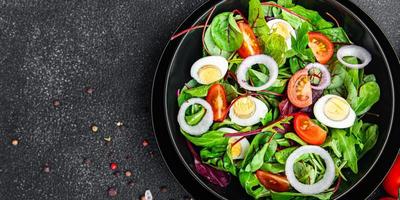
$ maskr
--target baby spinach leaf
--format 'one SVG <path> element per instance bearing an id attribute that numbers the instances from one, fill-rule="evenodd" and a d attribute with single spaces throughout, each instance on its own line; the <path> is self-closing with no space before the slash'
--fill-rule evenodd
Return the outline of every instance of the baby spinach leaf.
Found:
<path id="1" fill-rule="evenodd" d="M 351 103 L 352 107 L 353 108 L 357 115 L 361 115 L 367 112 L 380 98 L 380 89 L 379 85 L 375 82 L 368 82 L 366 83 L 360 87 L 358 96 L 356 101 L 352 104 Z"/>
<path id="2" fill-rule="evenodd" d="M 376 124 L 364 123 L 360 131 L 361 134 L 362 132 L 362 137 L 361 137 L 363 145 L 363 148 L 361 152 L 359 152 L 359 158 L 363 157 L 365 154 L 367 152 L 372 149 L 375 145 L 377 141 L 378 137 L 378 127 Z"/>
<path id="3" fill-rule="evenodd" d="M 265 35 L 265 34 L 260 37 L 260 42 L 263 47 L 264 51 L 265 54 L 269 55 L 274 58 L 275 61 L 277 62 L 278 66 L 282 66 L 285 63 L 286 59 L 286 51 L 287 47 L 286 42 L 284 37 L 277 33 L 273 33 L 269 35 Z"/>
<path id="4" fill-rule="evenodd" d="M 290 133 L 287 133 L 283 136 L 286 138 L 294 141 L 299 144 L 305 146 L 303 145 L 307 145 L 307 143 L 305 142 L 298 136 L 294 133 L 292 132 L 288 132 Z"/>
<path id="5" fill-rule="evenodd" d="M 261 150 L 257 152 L 250 163 L 246 166 L 245 171 L 251 172 L 255 172 L 256 170 L 260 169 L 264 161 L 269 161 L 274 153 L 276 152 L 277 146 L 277 145 L 276 141 L 272 140 L 271 141 L 265 144 Z"/>
<path id="6" fill-rule="evenodd" d="M 219 146 L 224 146 L 226 147 L 228 143 L 228 138 L 223 136 L 225 133 L 221 131 L 209 131 L 205 133 L 200 136 L 193 136 L 186 133 L 182 130 L 181 129 L 182 134 L 191 142 L 195 145 L 198 146 L 203 147 L 207 147 L 209 148 Z"/>
<path id="7" fill-rule="evenodd" d="M 349 43 L 351 42 L 346 33 L 342 27 L 333 27 L 335 28 L 330 28 L 316 31 L 322 33 L 325 35 L 333 42 L 338 42 Z"/>
<path id="8" fill-rule="evenodd" d="M 243 37 L 241 32 L 234 18 L 233 13 L 229 12 L 224 12 L 220 14 L 216 16 L 215 16 L 210 26 L 211 31 L 211 35 L 215 44 L 221 49 L 227 51 L 227 52 L 231 52 L 236 50 L 239 49 L 242 44 L 243 40 Z"/>
<path id="9" fill-rule="evenodd" d="M 196 87 L 185 90 L 183 92 L 191 96 L 192 97 L 203 97 L 207 96 L 208 91 L 210 87 L 210 85 L 202 85 L 197 87 Z"/>
<path id="10" fill-rule="evenodd" d="M 347 165 L 354 173 L 358 173 L 358 169 L 357 160 L 358 160 L 355 146 L 357 141 L 356 142 L 356 138 L 352 135 L 346 135 L 346 131 L 341 129 L 332 129 L 331 134 L 332 132 L 331 138 L 332 136 L 332 139 L 337 141 L 337 147 L 343 156 L 343 160 L 347 161 Z"/>
<path id="11" fill-rule="evenodd" d="M 268 81 L 268 77 L 267 75 L 263 73 L 253 69 L 249 69 L 247 73 L 247 74 L 249 78 L 256 87 L 261 85 L 267 82 Z"/>
<path id="12" fill-rule="evenodd" d="M 217 122 L 212 125 L 211 130 L 216 130 L 222 127 L 228 127 L 232 128 L 236 130 L 241 130 L 243 127 L 236 124 L 230 120 L 228 119 L 226 119 L 222 122 Z"/>
<path id="13" fill-rule="evenodd" d="M 292 152 L 298 148 L 296 147 L 288 147 L 290 148 L 286 148 L 275 153 L 275 157 L 277 161 L 281 164 L 285 164 L 287 159 Z"/>
<path id="14" fill-rule="evenodd" d="M 295 6 L 295 4 L 293 4 L 292 0 L 278 0 L 277 3 L 287 8 L 289 8 Z"/>
<path id="15" fill-rule="evenodd" d="M 318 30 L 325 29 L 333 27 L 332 23 L 325 20 L 321 17 L 317 11 L 310 10 L 298 5 L 295 6 L 288 9 L 290 10 L 301 16 L 310 20 L 310 22 L 315 28 L 315 30 Z M 287 21 L 294 27 L 297 29 L 303 21 L 302 19 L 287 12 L 283 11 L 282 14 L 283 19 Z"/>
<path id="16" fill-rule="evenodd" d="M 259 149 L 261 145 L 265 143 L 268 138 L 269 140 L 270 134 L 264 133 L 260 133 L 256 135 L 251 142 L 249 149 L 246 154 L 244 159 L 242 163 L 242 168 L 245 168 L 252 160 L 254 156 Z"/>
<path id="17" fill-rule="evenodd" d="M 209 28 L 208 27 L 205 33 L 204 40 L 205 48 L 206 48 L 208 53 L 215 56 L 221 56 L 227 58 L 233 53 L 223 50 L 216 45 L 211 35 L 211 29 Z"/>
<path id="18" fill-rule="evenodd" d="M 236 175 L 236 168 L 226 151 L 226 148 L 223 149 L 223 151 L 212 151 L 214 150 L 207 148 L 205 148 L 200 151 L 200 155 L 203 162 L 208 164 L 213 167 L 217 169 L 231 173 L 232 175 Z"/>
<path id="19" fill-rule="evenodd" d="M 219 83 L 224 87 L 228 103 L 229 102 L 230 102 L 234 99 L 240 94 L 234 86 L 228 83 Z"/>
<path id="20" fill-rule="evenodd" d="M 257 178 L 254 173 L 250 172 L 240 171 L 239 174 L 239 180 L 243 188 L 245 189 L 246 193 L 253 197 L 255 199 L 261 199 L 259 198 L 270 196 L 271 192 L 264 187 L 264 186 L 260 184 L 259 180 Z"/>
<path id="21" fill-rule="evenodd" d="M 200 109 L 200 110 L 191 115 L 185 116 L 185 119 L 188 124 L 192 126 L 193 126 L 199 123 L 203 117 L 205 115 L 206 111 L 202 106 Z"/>
<path id="22" fill-rule="evenodd" d="M 268 35 L 270 32 L 270 30 L 265 19 L 265 17 L 263 9 L 261 5 L 260 0 L 250 0 L 249 3 L 249 14 L 248 19 L 249 23 L 253 28 L 253 30 L 256 36 L 260 37 L 264 35 Z"/>
<path id="23" fill-rule="evenodd" d="M 285 165 L 278 163 L 269 163 L 265 162 L 265 164 L 264 162 L 260 169 L 263 171 L 266 171 L 277 174 L 277 173 L 281 173 L 285 171 Z"/>

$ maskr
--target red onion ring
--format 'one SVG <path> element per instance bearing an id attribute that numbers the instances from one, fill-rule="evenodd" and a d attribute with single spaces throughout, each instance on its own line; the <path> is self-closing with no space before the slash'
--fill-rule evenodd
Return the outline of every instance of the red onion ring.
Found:
<path id="1" fill-rule="evenodd" d="M 305 69 L 310 70 L 314 68 L 315 68 L 321 71 L 322 75 L 320 82 L 317 86 L 311 85 L 312 89 L 318 90 L 322 90 L 326 88 L 330 85 L 331 81 L 331 78 L 330 73 L 325 65 L 323 65 L 319 63 L 309 63 L 305 68 Z"/>

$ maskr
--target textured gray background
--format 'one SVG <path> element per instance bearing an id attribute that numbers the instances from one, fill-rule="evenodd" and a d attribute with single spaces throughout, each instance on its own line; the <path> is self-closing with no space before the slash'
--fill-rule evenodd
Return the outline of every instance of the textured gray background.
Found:
<path id="1" fill-rule="evenodd" d="M 169 173 L 159 153 L 152 133 L 150 111 L 151 84 L 157 61 L 172 32 L 184 18 L 205 0 L 160 0 L 64 1 L 50 1 L 26 0 L 24 1 L 0 1 L 0 177 L 0 199 L 107 199 L 107 188 L 115 187 L 119 193 L 115 199 L 137 199 L 147 188 L 152 191 L 156 199 L 184 199 L 188 196 Z M 400 52 L 400 19 L 398 14 L 400 7 L 398 0 L 352 0 L 373 18 L 380 26 L 386 34 L 398 53 Z M 118 162 L 120 170 L 132 170 L 133 177 L 115 176 L 109 168 L 109 162 Z M 94 123 L 98 125 L 99 133 L 92 134 L 89 127 Z M 20 145 L 11 146 L 11 140 L 16 138 L 20 139 Z M 50 173 L 41 172 L 46 162 L 50 168 Z M 84 92 L 85 87 L 92 87 L 94 91 L 91 95 Z M 108 144 L 102 139 L 106 136 L 112 136 L 112 142 Z M 56 109 L 52 103 L 57 98 L 61 104 Z M 145 147 L 141 144 L 144 139 L 149 140 L 149 146 Z M 124 122 L 124 127 L 116 127 L 116 121 Z M 90 159 L 91 163 L 85 164 L 84 159 Z M 128 181 L 133 181 L 134 185 L 128 185 Z"/>

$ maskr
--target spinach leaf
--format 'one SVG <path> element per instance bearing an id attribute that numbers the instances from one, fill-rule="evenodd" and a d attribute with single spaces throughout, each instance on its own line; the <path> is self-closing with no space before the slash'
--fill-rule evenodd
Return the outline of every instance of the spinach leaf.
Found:
<path id="1" fill-rule="evenodd" d="M 333 27 L 335 28 L 330 28 L 316 31 L 322 33 L 325 35 L 333 42 L 338 42 L 349 43 L 351 42 L 346 33 L 342 27 Z"/>
<path id="2" fill-rule="evenodd" d="M 380 98 L 380 89 L 379 85 L 375 82 L 367 82 L 360 87 L 358 96 L 356 100 L 352 105 L 351 103 L 352 107 L 353 108 L 357 115 L 361 115 L 367 112 Z"/>
<path id="3" fill-rule="evenodd" d="M 230 102 L 234 99 L 240 94 L 234 86 L 228 83 L 219 83 L 224 87 L 228 103 L 229 102 Z"/>
<path id="4" fill-rule="evenodd" d="M 234 18 L 233 13 L 229 12 L 224 12 L 220 14 L 216 16 L 215 16 L 210 26 L 211 35 L 213 40 L 218 47 L 223 50 L 229 52 L 235 51 L 241 47 L 243 41 L 243 37 L 241 32 Z"/>
<path id="5" fill-rule="evenodd" d="M 322 200 L 329 200 L 333 194 L 333 192 L 332 190 L 328 190 L 328 191 L 321 193 L 313 195 L 308 195 L 300 193 L 292 192 L 271 192 L 271 194 L 272 200 L 284 200 L 299 199 L 303 199 L 309 197 L 311 197 Z"/>
<path id="6" fill-rule="evenodd" d="M 263 171 L 266 171 L 277 174 L 277 173 L 281 173 L 285 171 L 285 165 L 278 163 L 270 163 L 264 162 L 266 163 L 263 163 L 260 169 Z"/>
<path id="7" fill-rule="evenodd" d="M 178 105 L 180 106 L 187 100 L 191 98 L 191 95 L 190 95 L 184 92 L 190 88 L 193 88 L 198 86 L 199 84 L 193 79 L 191 80 L 185 84 L 185 85 L 180 92 L 180 95 L 179 93 L 177 100 L 178 98 Z"/>
<path id="8" fill-rule="evenodd" d="M 357 141 L 356 140 L 356 139 L 352 134 L 346 135 L 346 131 L 341 129 L 332 129 L 331 134 L 332 133 L 331 138 L 332 136 L 332 139 L 337 141 L 338 146 L 337 147 L 343 156 L 343 160 L 347 161 L 346 165 L 355 173 L 358 173 L 358 169 L 357 160 L 358 160 L 355 146 Z"/>
<path id="9" fill-rule="evenodd" d="M 284 37 L 277 33 L 273 33 L 269 35 L 265 35 L 265 34 L 260 37 L 259 38 L 265 54 L 269 55 L 274 58 L 275 61 L 277 62 L 278 66 L 282 66 L 286 61 L 286 51 L 287 47 L 286 42 Z"/>
<path id="10" fill-rule="evenodd" d="M 182 91 L 183 92 L 191 96 L 192 97 L 203 97 L 207 96 L 208 91 L 211 85 L 203 85 L 196 87 L 192 88 Z"/>
<path id="11" fill-rule="evenodd" d="M 205 48 L 206 48 L 208 53 L 215 56 L 221 56 L 226 58 L 230 58 L 228 57 L 233 53 L 223 50 L 216 45 L 211 35 L 211 28 L 207 28 L 206 33 L 205 31 L 204 42 Z"/>
<path id="12" fill-rule="evenodd" d="M 188 124 L 192 126 L 193 126 L 199 123 L 203 117 L 205 115 L 206 111 L 202 106 L 199 111 L 196 112 L 191 115 L 185 116 L 185 119 L 187 123 Z"/>
<path id="13" fill-rule="evenodd" d="M 224 146 L 226 147 L 228 143 L 228 138 L 223 136 L 225 133 L 221 131 L 209 131 L 205 133 L 200 136 L 193 136 L 186 133 L 182 130 L 181 129 L 182 134 L 191 142 L 195 145 L 198 146 L 203 147 L 207 147 L 209 148 L 219 146 Z"/>
<path id="14" fill-rule="evenodd" d="M 264 13 L 260 0 L 250 0 L 249 3 L 249 14 L 248 19 L 249 23 L 253 28 L 253 30 L 256 36 L 260 37 L 264 35 L 268 35 L 270 32 L 270 30 L 265 19 Z"/>
<path id="15" fill-rule="evenodd" d="M 295 6 L 295 4 L 293 4 L 292 0 L 279 0 L 276 2 L 280 5 L 285 6 L 283 7 L 289 8 Z"/>
<path id="16" fill-rule="evenodd" d="M 248 194 L 254 198 L 255 199 L 261 199 L 259 198 L 270 196 L 271 192 L 264 187 L 264 186 L 260 184 L 259 180 L 257 178 L 254 173 L 250 172 L 240 171 L 239 174 L 239 180 L 242 186 Z"/>
<path id="17" fill-rule="evenodd" d="M 315 28 L 315 30 L 318 30 L 325 29 L 333 27 L 332 23 L 325 20 L 321 17 L 317 11 L 310 10 L 298 5 L 295 6 L 288 9 L 303 17 L 308 19 L 310 22 Z M 303 20 L 298 17 L 291 14 L 287 12 L 283 11 L 282 14 L 283 19 L 287 21 L 290 24 L 297 29 L 303 22 Z"/>
<path id="18" fill-rule="evenodd" d="M 224 148 L 220 150 L 214 150 L 209 148 L 205 148 L 200 151 L 200 155 L 203 162 L 206 163 L 215 168 L 224 171 L 229 172 L 234 175 L 236 175 L 236 168 L 229 156 L 230 155 L 226 152 L 226 148 Z"/>
<path id="19" fill-rule="evenodd" d="M 290 148 L 286 148 L 275 153 L 275 157 L 277 161 L 281 164 L 285 164 L 287 159 L 292 152 L 298 148 L 296 147 L 288 147 Z"/>
<path id="20" fill-rule="evenodd" d="M 221 122 L 217 122 L 212 125 L 211 130 L 216 130 L 222 127 L 228 127 L 232 128 L 236 130 L 240 130 L 244 128 L 236 124 L 230 120 L 229 119 L 225 119 L 225 120 Z"/>
<path id="21" fill-rule="evenodd" d="M 378 137 L 378 127 L 376 124 L 372 124 L 366 123 L 367 124 L 363 124 L 361 131 L 362 133 L 363 131 L 362 143 L 363 141 L 364 146 L 362 150 L 359 154 L 359 158 L 363 157 L 365 154 L 367 152 L 372 149 L 375 145 L 377 141 Z"/>
<path id="22" fill-rule="evenodd" d="M 268 138 L 269 140 L 270 134 L 264 133 L 260 133 L 256 135 L 251 142 L 249 149 L 246 154 L 244 159 L 242 163 L 242 168 L 246 167 L 252 160 L 254 156 L 259 149 L 260 145 L 265 143 Z"/>
<path id="23" fill-rule="evenodd" d="M 268 77 L 267 75 L 263 73 L 253 69 L 249 69 L 247 73 L 247 74 L 249 78 L 256 87 L 261 85 L 267 82 L 268 81 Z"/>
<path id="24" fill-rule="evenodd" d="M 299 144 L 305 146 L 303 145 L 307 145 L 307 143 L 303 141 L 300 137 L 295 134 L 295 133 L 290 132 L 288 133 L 287 133 L 283 136 L 286 138 L 294 141 Z"/>
<path id="25" fill-rule="evenodd" d="M 250 163 L 246 166 L 245 171 L 251 172 L 255 172 L 256 170 L 260 169 L 264 161 L 269 161 L 274 153 L 276 152 L 277 146 L 277 145 L 276 141 L 272 140 L 271 141 L 265 144 L 261 150 L 257 152 Z"/>

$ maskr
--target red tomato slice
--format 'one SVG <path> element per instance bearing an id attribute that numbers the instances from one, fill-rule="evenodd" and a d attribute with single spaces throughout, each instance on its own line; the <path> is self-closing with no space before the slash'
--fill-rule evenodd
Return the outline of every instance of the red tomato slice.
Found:
<path id="1" fill-rule="evenodd" d="M 256 172 L 256 176 L 257 178 L 260 182 L 266 189 L 270 189 L 277 192 L 284 192 L 289 190 L 289 186 L 290 186 L 289 182 L 285 176 L 283 176 L 260 170 L 257 170 Z"/>
<path id="2" fill-rule="evenodd" d="M 320 145 L 323 144 L 327 136 L 327 132 L 319 126 L 312 121 L 307 115 L 303 113 L 300 113 L 295 115 L 294 120 L 294 128 L 297 135 L 308 144 L 316 145 Z"/>
<path id="3" fill-rule="evenodd" d="M 317 32 L 310 32 L 308 33 L 309 41 L 308 46 L 310 47 L 314 55 L 319 63 L 323 64 L 327 64 L 328 62 L 332 57 L 334 53 L 334 46 L 333 44 L 328 37 L 321 33 Z"/>
<path id="4" fill-rule="evenodd" d="M 214 117 L 214 121 L 222 121 L 225 119 L 227 107 L 228 107 L 227 103 L 225 90 L 223 86 L 220 84 L 215 84 L 210 87 L 210 88 L 207 95 L 206 100 L 211 106 L 213 111 Z"/>
<path id="5" fill-rule="evenodd" d="M 246 23 L 241 21 L 242 22 L 237 22 L 238 26 L 241 31 L 243 35 L 243 41 L 242 45 L 238 50 L 238 54 L 243 58 L 253 55 L 261 54 L 262 52 L 260 46 L 254 33 L 251 27 Z"/>
<path id="6" fill-rule="evenodd" d="M 308 74 L 308 70 L 303 69 L 297 72 L 293 75 L 289 81 L 288 85 L 287 94 L 289 101 L 295 106 L 300 108 L 304 108 L 310 106 L 312 103 L 312 90 L 311 85 Z"/>
<path id="7" fill-rule="evenodd" d="M 390 195 L 397 198 L 399 197 L 400 183 L 400 155 L 398 155 L 394 164 L 385 178 L 383 184 L 383 186 L 386 192 Z"/>
<path id="8" fill-rule="evenodd" d="M 390 197 L 383 197 L 379 198 L 379 200 L 397 200 L 397 199 Z"/>

